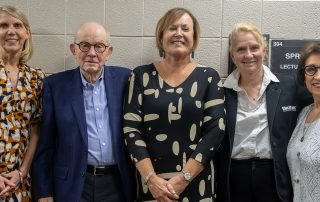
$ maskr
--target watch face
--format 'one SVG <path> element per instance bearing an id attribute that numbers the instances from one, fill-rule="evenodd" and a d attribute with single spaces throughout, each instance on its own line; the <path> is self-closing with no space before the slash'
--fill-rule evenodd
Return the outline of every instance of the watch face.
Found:
<path id="1" fill-rule="evenodd" d="M 186 180 L 190 181 L 191 180 L 191 176 L 190 173 L 185 173 L 185 176 Z"/>
<path id="2" fill-rule="evenodd" d="M 187 172 L 182 171 L 182 174 L 185 180 L 190 182 L 192 178 L 191 174 Z"/>

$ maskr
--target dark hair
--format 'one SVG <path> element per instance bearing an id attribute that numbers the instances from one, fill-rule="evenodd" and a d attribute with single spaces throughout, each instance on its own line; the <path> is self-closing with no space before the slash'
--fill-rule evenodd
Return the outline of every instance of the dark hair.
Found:
<path id="1" fill-rule="evenodd" d="M 311 55 L 316 54 L 320 54 L 320 43 L 311 43 L 304 47 L 300 54 L 300 58 L 298 64 L 297 77 L 299 84 L 304 85 L 305 85 L 305 74 L 304 70 L 305 68 L 305 64 L 307 60 Z"/>

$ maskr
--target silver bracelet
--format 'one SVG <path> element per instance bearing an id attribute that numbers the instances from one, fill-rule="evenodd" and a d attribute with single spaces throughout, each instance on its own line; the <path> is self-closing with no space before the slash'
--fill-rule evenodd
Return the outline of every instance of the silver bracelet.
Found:
<path id="1" fill-rule="evenodd" d="M 144 183 L 146 186 L 148 182 L 152 176 L 156 175 L 157 174 L 153 171 L 150 171 L 146 177 L 145 178 Z"/>

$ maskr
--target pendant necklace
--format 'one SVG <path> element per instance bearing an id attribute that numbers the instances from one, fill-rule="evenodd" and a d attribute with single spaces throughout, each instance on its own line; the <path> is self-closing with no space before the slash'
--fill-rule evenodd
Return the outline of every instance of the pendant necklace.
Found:
<path id="1" fill-rule="evenodd" d="M 300 137 L 300 142 L 303 142 L 306 134 L 308 131 L 313 122 L 308 123 L 306 122 L 309 114 L 310 114 L 313 108 L 313 106 L 309 109 L 308 113 L 306 113 L 304 121 L 303 130 L 303 134 L 301 138 Z"/>
<path id="2" fill-rule="evenodd" d="M 252 96 L 248 95 L 253 101 L 257 101 L 255 100 L 258 99 Z"/>
<path id="3" fill-rule="evenodd" d="M 305 123 L 303 127 L 303 135 L 300 139 L 300 142 L 303 142 L 304 140 L 305 135 L 308 131 L 311 125 L 311 123 Z"/>

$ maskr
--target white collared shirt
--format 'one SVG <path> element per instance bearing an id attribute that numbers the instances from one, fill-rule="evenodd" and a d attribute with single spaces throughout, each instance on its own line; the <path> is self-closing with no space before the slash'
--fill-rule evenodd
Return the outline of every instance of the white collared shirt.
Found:
<path id="1" fill-rule="evenodd" d="M 257 157 L 265 159 L 272 159 L 272 154 L 270 142 L 270 135 L 268 126 L 267 111 L 266 100 L 266 96 L 265 92 L 267 87 L 271 82 L 279 82 L 276 76 L 272 73 L 268 67 L 263 66 L 264 71 L 264 75 L 257 102 L 255 103 L 251 103 L 245 91 L 239 87 L 238 83 L 240 75 L 237 69 L 232 72 L 227 78 L 224 83 L 224 87 L 232 89 L 236 91 L 238 95 L 237 112 L 235 131 L 232 153 L 231 158 L 234 159 L 247 159 Z"/>

